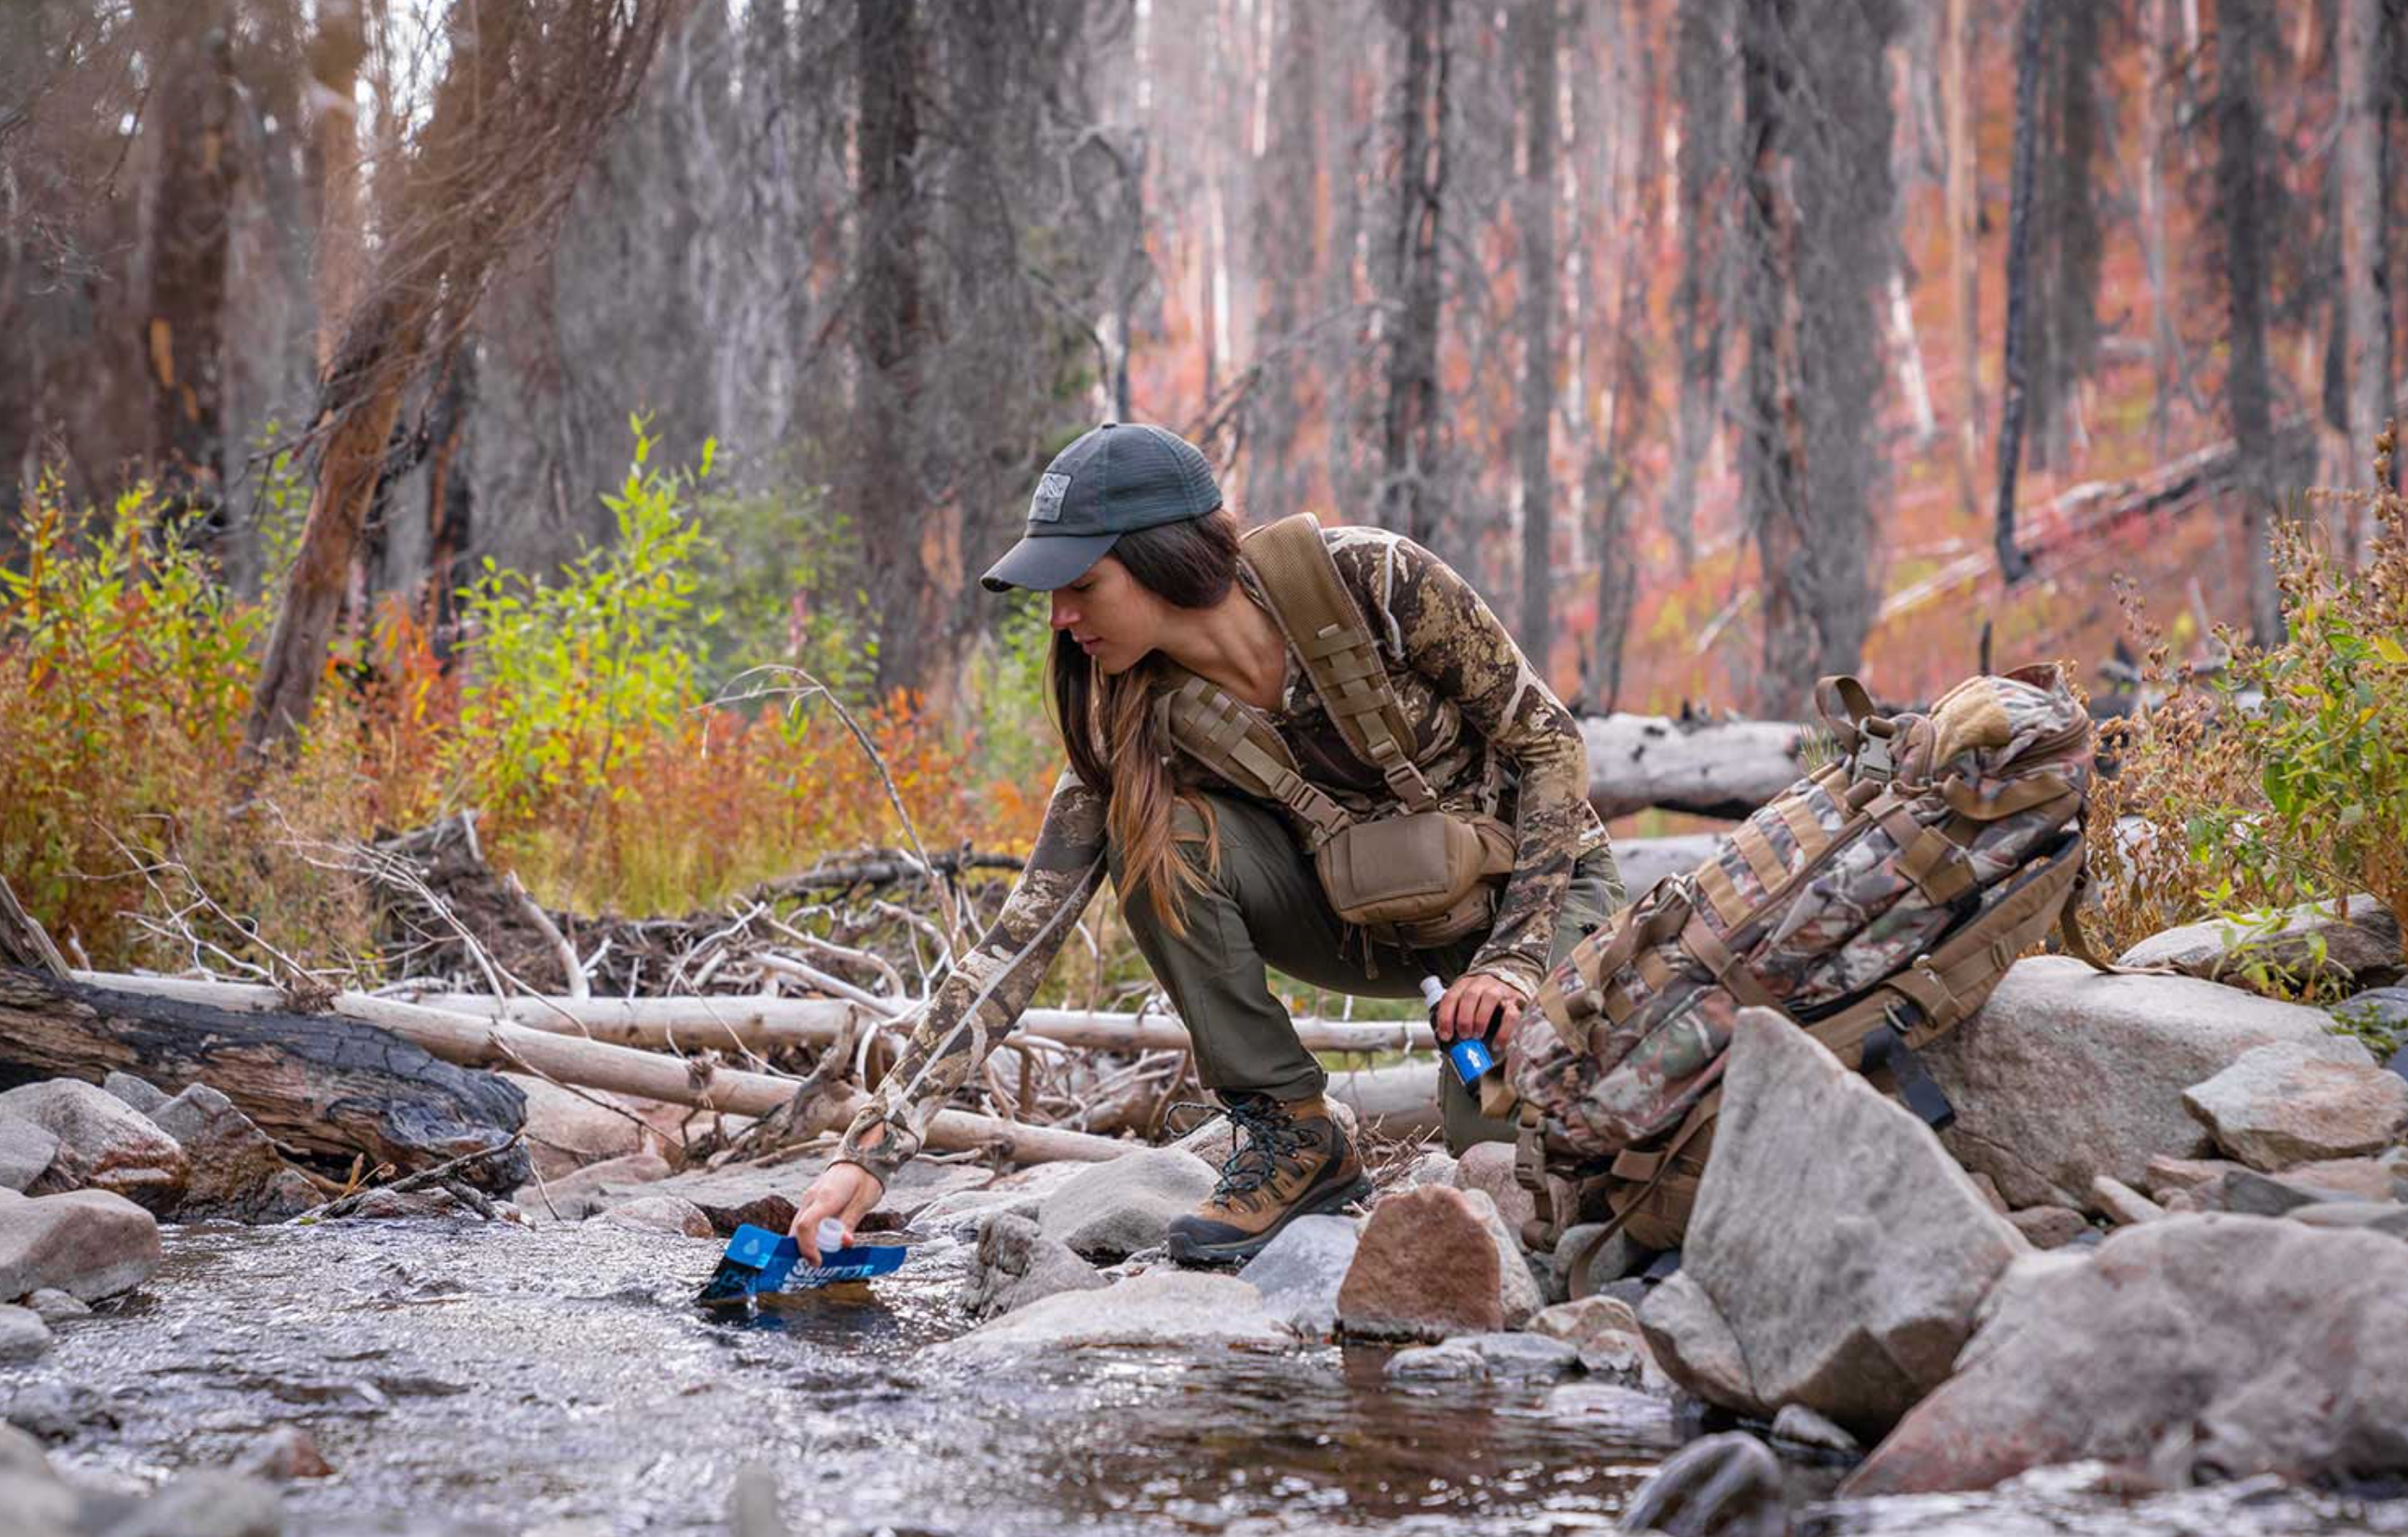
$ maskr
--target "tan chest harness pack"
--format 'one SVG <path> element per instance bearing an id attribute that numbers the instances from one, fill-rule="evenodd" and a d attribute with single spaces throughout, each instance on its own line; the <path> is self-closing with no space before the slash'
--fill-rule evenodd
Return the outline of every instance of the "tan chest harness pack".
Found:
<path id="1" fill-rule="evenodd" d="M 1154 707 L 1169 741 L 1240 791 L 1273 802 L 1289 812 L 1305 839 L 1325 893 L 1340 918 L 1383 942 L 1421 949 L 1443 946 L 1484 927 L 1493 917 L 1498 890 L 1513 867 L 1517 844 L 1513 832 L 1495 817 L 1446 811 L 1412 756 L 1413 733 L 1392 687 L 1367 623 L 1344 583 L 1312 513 L 1299 513 L 1246 534 L 1240 556 L 1255 573 L 1272 615 L 1352 753 L 1381 775 L 1395 803 L 1369 816 L 1351 812 L 1305 778 L 1293 753 L 1264 714 L 1199 675 L 1176 668 Z"/>

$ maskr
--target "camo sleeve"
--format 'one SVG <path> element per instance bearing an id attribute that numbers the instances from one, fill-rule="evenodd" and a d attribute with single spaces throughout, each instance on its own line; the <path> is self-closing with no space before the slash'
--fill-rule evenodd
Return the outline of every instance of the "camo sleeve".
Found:
<path id="1" fill-rule="evenodd" d="M 1469 970 L 1498 978 L 1531 997 L 1548 969 L 1555 920 L 1593 819 L 1587 812 L 1587 750 L 1575 720 L 1531 667 L 1490 607 L 1453 568 L 1423 547 L 1402 539 L 1393 541 L 1378 589 L 1407 663 L 1454 700 L 1465 718 L 1518 773 L 1514 818 L 1519 848 L 1491 933 Z"/>
<path id="2" fill-rule="evenodd" d="M 996 1042 L 1013 1028 L 1078 917 L 1103 882 L 1105 840 L 1104 800 L 1066 769 L 1054 789 L 1032 855 L 994 923 L 939 987 L 897 1063 L 845 1132 L 835 1161 L 855 1163 L 890 1186 L 896 1171 L 923 1149 L 929 1120 L 975 1072 Z"/>

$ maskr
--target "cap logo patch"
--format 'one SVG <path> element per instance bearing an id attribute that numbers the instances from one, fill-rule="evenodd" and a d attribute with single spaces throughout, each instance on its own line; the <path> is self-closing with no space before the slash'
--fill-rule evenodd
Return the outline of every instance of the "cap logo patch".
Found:
<path id="1" fill-rule="evenodd" d="M 1049 472 L 1040 476 L 1031 501 L 1027 517 L 1029 524 L 1059 522 L 1062 514 L 1062 502 L 1069 485 L 1070 476 L 1062 473 Z"/>

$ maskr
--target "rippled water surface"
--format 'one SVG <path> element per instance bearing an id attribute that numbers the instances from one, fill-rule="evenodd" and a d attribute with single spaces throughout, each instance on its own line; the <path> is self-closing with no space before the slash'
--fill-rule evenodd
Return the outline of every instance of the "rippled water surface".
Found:
<path id="1" fill-rule="evenodd" d="M 1011 1371 L 940 1366 L 920 1353 L 964 1327 L 953 1304 L 963 1251 L 941 1247 L 863 1293 L 731 1325 L 687 1305 L 720 1245 L 609 1228 L 343 1223 L 294 1229 L 169 1228 L 164 1268 L 136 1297 L 61 1328 L 58 1346 L 17 1380 L 85 1390 L 93 1422 L 55 1455 L 82 1477 L 133 1487 L 231 1458 L 267 1426 L 303 1425 L 338 1472 L 288 1490 L 294 1530 L 317 1532 L 724 1532 L 730 1481 L 750 1461 L 775 1472 L 789 1530 L 833 1533 L 1204 1532 L 1572 1533 L 1605 1530 L 1679 1434 L 1666 1407 L 1599 1384 L 1398 1388 L 1383 1380 L 1378 1353 L 1326 1350 L 1197 1361 L 1100 1353 Z M 1818 1508 L 1811 1523 L 1823 1531 L 1996 1534 L 2385 1531 L 2408 1537 L 2408 1511 L 2319 1502 L 2280 1491 L 2214 1491 L 2129 1504 L 2056 1473 L 1991 1496 Z M 1800 1500 L 1828 1488 L 1828 1471 L 1798 1469 Z"/>

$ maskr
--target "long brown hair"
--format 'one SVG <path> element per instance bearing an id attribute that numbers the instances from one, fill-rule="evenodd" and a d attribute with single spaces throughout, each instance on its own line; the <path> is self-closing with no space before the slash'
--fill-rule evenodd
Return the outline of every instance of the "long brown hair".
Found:
<path id="1" fill-rule="evenodd" d="M 1149 657 L 1117 676 L 1098 675 L 1090 657 L 1064 632 L 1054 633 L 1047 668 L 1056 721 L 1077 777 L 1107 800 L 1107 835 L 1121 853 L 1124 902 L 1144 897 L 1173 933 L 1184 933 L 1183 896 L 1203 886 L 1203 878 L 1178 854 L 1173 839 L 1173 812 L 1182 796 L 1168 769 L 1170 750 L 1150 705 L 1162 668 L 1159 657 Z M 1140 584 L 1176 607 L 1200 610 L 1221 602 L 1236 581 L 1240 525 L 1228 510 L 1219 509 L 1204 516 L 1122 535 L 1110 552 Z M 1206 825 L 1206 869 L 1217 863 L 1217 841 L 1209 805 L 1194 800 Z"/>

